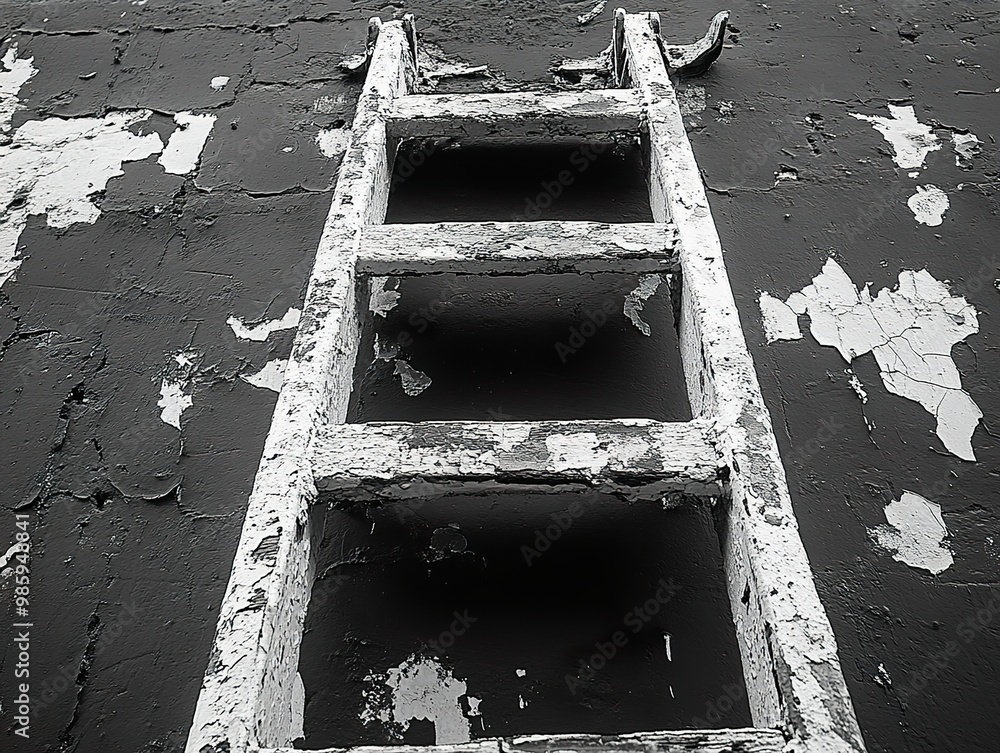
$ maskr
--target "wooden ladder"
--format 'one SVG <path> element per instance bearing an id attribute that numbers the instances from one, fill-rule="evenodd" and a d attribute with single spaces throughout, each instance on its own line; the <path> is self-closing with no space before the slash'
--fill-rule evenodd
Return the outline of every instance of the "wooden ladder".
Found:
<path id="1" fill-rule="evenodd" d="M 864 750 L 829 623 L 818 598 L 798 530 L 774 434 L 743 335 L 719 240 L 671 82 L 671 72 L 698 72 L 719 56 L 727 14 L 718 14 L 704 40 L 686 48 L 661 44 L 656 14 L 628 14 L 615 11 L 612 48 L 613 89 L 551 93 L 415 95 L 417 48 L 413 19 L 370 24 L 367 76 L 307 291 L 305 307 L 256 478 L 187 747 L 188 753 L 279 751 L 301 733 L 304 692 L 298 674 L 299 647 L 315 571 L 310 509 L 322 493 L 339 501 L 380 499 L 417 480 L 438 494 L 451 489 L 549 487 L 610 492 L 670 506 L 706 503 L 721 505 L 725 572 L 754 729 L 686 730 L 616 736 L 553 736 L 441 746 L 453 751 L 493 750 L 796 751 L 835 753 Z M 639 420 L 345 424 L 360 336 L 357 294 L 364 278 L 444 272 L 471 274 L 634 272 L 669 274 L 680 287 L 679 340 L 693 420 L 685 423 Z M 506 222 L 384 225 L 393 161 L 400 140 L 423 137 L 491 138 L 516 145 L 519 140 L 604 137 L 613 132 L 640 135 L 647 158 L 652 223 Z"/>

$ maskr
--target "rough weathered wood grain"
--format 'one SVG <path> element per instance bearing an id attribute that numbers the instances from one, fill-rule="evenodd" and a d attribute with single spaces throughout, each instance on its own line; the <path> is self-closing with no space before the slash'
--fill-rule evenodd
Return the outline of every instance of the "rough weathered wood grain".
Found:
<path id="1" fill-rule="evenodd" d="M 522 737 L 486 739 L 470 743 L 427 746 L 362 746 L 351 748 L 336 748 L 319 750 L 312 753 L 781 753 L 784 749 L 785 738 L 776 730 L 743 728 L 745 729 L 685 730 L 635 733 L 620 735 L 539 735 Z M 261 750 L 256 753 L 297 753 L 289 749 L 276 750 Z"/>
<path id="2" fill-rule="evenodd" d="M 525 222 L 443 223 L 369 226 L 363 229 L 358 256 L 358 271 L 360 275 L 388 276 L 455 273 L 505 275 L 608 272 L 641 273 L 678 271 L 678 244 L 676 230 L 669 224 L 647 223 L 610 224 L 586 222 L 546 222 Z"/>
<path id="3" fill-rule="evenodd" d="M 446 94 L 436 95 L 414 95 L 397 98 L 388 113 L 388 129 L 391 136 L 405 138 L 444 136 L 468 139 L 515 139 L 535 138 L 549 140 L 588 137 L 619 132 L 638 132 L 642 113 L 641 101 L 637 91 L 625 89 L 609 89 L 552 93 Z"/>
<path id="4" fill-rule="evenodd" d="M 708 425 L 701 422 L 667 423 L 639 419 L 606 421 L 373 423 L 332 425 L 324 429 L 315 449 L 314 472 L 318 490 L 332 492 L 335 500 L 344 502 L 405 497 L 410 486 L 419 481 L 418 492 L 425 496 L 472 492 L 485 488 L 493 492 L 509 489 L 564 492 L 583 487 L 636 499 L 662 501 L 669 506 L 681 504 L 692 496 L 716 496 L 722 493 L 718 460 Z"/>

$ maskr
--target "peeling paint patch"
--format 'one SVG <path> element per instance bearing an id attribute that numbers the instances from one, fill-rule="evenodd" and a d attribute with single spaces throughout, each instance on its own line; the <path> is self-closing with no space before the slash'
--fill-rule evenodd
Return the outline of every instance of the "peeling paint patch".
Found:
<path id="1" fill-rule="evenodd" d="M 397 290 L 385 287 L 389 284 L 389 278 L 383 277 L 373 277 L 370 281 L 369 311 L 385 318 L 387 312 L 393 309 L 397 305 L 400 295 Z M 398 286 L 398 281 L 393 281 L 394 285 Z"/>
<path id="2" fill-rule="evenodd" d="M 668 633 L 664 633 L 665 649 L 666 656 L 668 661 L 672 661 L 672 644 L 671 646 L 672 636 Z"/>
<path id="3" fill-rule="evenodd" d="M 229 317 L 226 323 L 233 331 L 236 337 L 240 339 L 263 342 L 274 332 L 296 328 L 299 324 L 302 310 L 295 308 L 290 308 L 280 319 L 267 320 L 249 327 L 243 320 L 234 316 Z"/>
<path id="4" fill-rule="evenodd" d="M 936 575 L 949 568 L 954 562 L 952 554 L 942 541 L 949 535 L 941 513 L 940 506 L 912 492 L 904 491 L 900 499 L 889 504 L 884 510 L 888 524 L 869 531 L 879 546 L 893 553 L 893 558 L 911 567 L 924 569 Z"/>
<path id="5" fill-rule="evenodd" d="M 945 192 L 933 185 L 929 184 L 925 186 L 917 186 L 917 192 L 908 199 L 907 203 L 918 222 L 929 226 L 937 226 L 942 224 L 944 214 L 950 205 L 949 200 Z"/>
<path id="6" fill-rule="evenodd" d="M 879 663 L 877 673 L 874 677 L 875 682 L 884 688 L 892 688 L 892 680 L 884 664 L 885 663 Z"/>
<path id="7" fill-rule="evenodd" d="M 981 142 L 976 135 L 971 133 L 965 134 L 953 133 L 952 138 L 952 144 L 956 157 L 956 165 L 964 170 L 971 170 L 973 166 L 973 159 L 981 153 Z"/>
<path id="8" fill-rule="evenodd" d="M 413 654 L 397 667 L 390 669 L 385 674 L 370 674 L 364 679 L 368 685 L 364 692 L 365 705 L 360 719 L 366 724 L 379 721 L 394 738 L 400 739 L 413 720 L 429 720 L 435 727 L 435 745 L 471 742 L 471 726 L 462 710 L 461 699 L 467 692 L 467 683 L 456 678 L 435 659 Z M 471 711 L 478 708 L 479 699 L 468 697 Z"/>
<path id="9" fill-rule="evenodd" d="M 803 338 L 798 323 L 797 314 L 784 302 L 763 291 L 759 297 L 759 301 L 766 341 L 770 344 L 780 340 L 795 340 Z"/>
<path id="10" fill-rule="evenodd" d="M 929 126 L 918 121 L 913 106 L 900 106 L 889 104 L 890 117 L 864 115 L 857 113 L 848 113 L 854 118 L 869 122 L 892 146 L 894 153 L 894 160 L 899 168 L 911 170 L 922 168 L 928 154 L 941 148 L 938 138 Z"/>
<path id="11" fill-rule="evenodd" d="M 351 129 L 347 127 L 335 128 L 321 129 L 317 135 L 316 140 L 320 151 L 325 157 L 332 158 L 337 158 L 342 157 L 349 145 L 352 135 Z"/>
<path id="12" fill-rule="evenodd" d="M 185 175 L 195 170 L 206 142 L 216 120 L 216 116 L 211 114 L 196 115 L 189 112 L 180 112 L 173 117 L 178 126 L 170 136 L 167 145 L 158 161 L 167 173 Z"/>
<path id="13" fill-rule="evenodd" d="M 22 86 L 39 71 L 33 67 L 33 58 L 17 58 L 18 44 L 12 43 L 0 60 L 2 64 L 0 71 L 0 131 L 10 130 L 13 114 L 23 106 L 19 104 L 18 95 Z"/>
<path id="14" fill-rule="evenodd" d="M 184 381 L 173 381 L 164 376 L 161 383 L 160 398 L 156 406 L 162 409 L 160 417 L 163 422 L 180 430 L 180 417 L 185 410 L 193 405 L 193 396 L 184 392 Z"/>
<path id="15" fill-rule="evenodd" d="M 112 112 L 103 118 L 48 119 L 28 121 L 13 134 L 10 145 L 0 145 L 0 207 L 9 207 L 16 202 L 22 206 L 0 214 L 0 286 L 10 278 L 23 260 L 16 257 L 17 243 L 30 215 L 45 214 L 48 227 L 63 228 L 78 223 L 95 223 L 102 212 L 91 197 L 105 189 L 110 178 L 124 174 L 121 166 L 124 162 L 144 159 L 163 150 L 163 143 L 155 132 L 139 137 L 128 129 L 149 117 L 149 110 Z"/>
<path id="16" fill-rule="evenodd" d="M 680 109 L 681 115 L 685 117 L 697 115 L 705 111 L 707 104 L 707 97 L 705 87 L 697 85 L 690 85 L 678 89 L 677 94 L 677 98 Z"/>
<path id="17" fill-rule="evenodd" d="M 950 355 L 953 346 L 979 330 L 976 309 L 961 296 L 952 296 L 947 287 L 924 270 L 900 272 L 896 290 L 883 289 L 873 299 L 867 285 L 859 291 L 846 273 L 835 260 L 829 259 L 811 285 L 791 295 L 786 303 L 797 314 L 810 316 L 810 332 L 819 344 L 837 348 L 846 362 L 871 352 L 879 365 L 883 382 L 888 391 L 919 403 L 935 418 L 937 434 L 950 452 L 966 460 L 975 460 L 971 437 L 983 414 L 971 397 L 962 389 L 961 377 Z"/>
<path id="18" fill-rule="evenodd" d="M 220 91 L 224 89 L 228 84 L 230 80 L 230 76 L 217 76 L 212 78 L 210 82 L 210 86 L 213 90 Z"/>
<path id="19" fill-rule="evenodd" d="M 22 544 L 14 542 L 9 548 L 0 558 L 0 575 L 5 578 L 10 576 L 10 572 L 9 565 L 15 554 L 23 550 Z"/>
<path id="20" fill-rule="evenodd" d="M 639 285 L 632 291 L 626 295 L 623 312 L 645 336 L 650 336 L 650 326 L 638 316 L 642 311 L 645 303 L 658 289 L 662 280 L 662 276 L 657 274 L 649 274 L 641 277 Z"/>
<path id="21" fill-rule="evenodd" d="M 277 393 L 280 392 L 287 362 L 283 359 L 275 359 L 270 361 L 258 372 L 248 375 L 241 375 L 241 379 L 254 386 L 259 388 L 268 389 Z"/>
<path id="22" fill-rule="evenodd" d="M 432 384 L 432 380 L 424 373 L 412 367 L 405 361 L 398 359 L 394 361 L 395 367 L 394 374 L 400 376 L 404 392 L 409 396 L 416 396 L 420 394 Z"/>

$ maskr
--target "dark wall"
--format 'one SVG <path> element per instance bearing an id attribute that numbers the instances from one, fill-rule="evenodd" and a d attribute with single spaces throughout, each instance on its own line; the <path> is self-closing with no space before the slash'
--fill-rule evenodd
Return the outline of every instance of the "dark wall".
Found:
<path id="1" fill-rule="evenodd" d="M 109 183 L 98 222 L 57 231 L 34 217 L 20 239 L 27 260 L 0 292 L 0 443 L 5 472 L 0 493 L 10 531 L 15 510 L 30 517 L 33 537 L 32 672 L 46 694 L 27 745 L 4 728 L 4 749 L 32 751 L 179 751 L 191 718 L 245 505 L 275 398 L 238 378 L 289 352 L 289 332 L 257 344 L 234 340 L 225 319 L 277 317 L 300 300 L 329 200 L 337 163 L 318 154 L 315 131 L 349 119 L 355 86 L 335 68 L 341 53 L 359 50 L 366 16 L 392 9 L 345 3 L 174 2 L 149 3 L 4 2 L 0 19 L 40 71 L 20 92 L 27 108 L 14 119 L 100 115 L 112 108 L 152 107 L 164 116 L 189 108 L 219 114 L 196 180 L 163 176 L 152 157 Z M 997 448 L 990 433 L 997 413 L 997 264 L 994 257 L 997 16 L 993 4 L 892 2 L 869 6 L 808 1 L 789 7 L 743 2 L 733 5 L 733 32 L 721 62 L 702 80 L 708 108 L 691 118 L 691 138 L 707 183 L 741 313 L 786 461 L 797 515 L 869 748 L 874 751 L 974 751 L 994 748 L 997 645 L 997 570 Z M 783 295 L 806 284 L 833 251 L 856 282 L 891 287 L 899 270 L 924 268 L 965 294 L 981 313 L 981 331 L 954 351 L 965 385 L 987 416 L 974 438 L 978 464 L 940 454 L 931 417 L 914 404 L 885 393 L 870 359 L 854 364 L 871 397 L 864 409 L 877 428 L 869 435 L 840 357 L 809 340 L 764 346 L 756 300 L 759 289 Z M 498 3 L 411 3 L 425 42 L 528 83 L 548 81 L 552 57 L 594 55 L 607 44 L 609 12 L 586 28 L 576 27 L 573 9 L 554 3 Z M 949 129 L 970 129 L 986 143 L 971 172 L 959 172 L 948 149 L 933 153 L 920 180 L 948 189 L 952 207 L 939 229 L 915 225 L 882 136 L 847 113 L 884 114 L 887 100 L 913 102 L 921 120 Z M 942 504 L 956 564 L 937 577 L 907 567 L 874 548 L 866 530 L 884 522 L 883 506 L 907 488 Z M 158 418 L 158 382 L 174 351 L 195 350 L 195 404 L 184 413 L 181 434 Z M 684 2 L 660 9 L 668 36 L 683 41 L 700 35 L 716 6 Z M 9 646 L 0 659 L 5 711 L 15 658 Z M 781 163 L 796 167 L 799 180 L 772 186 Z M 222 93 L 204 85 L 215 74 L 234 77 Z M 827 441 L 812 443 L 833 420 L 840 428 Z M 312 103 L 330 96 L 322 113 Z"/>

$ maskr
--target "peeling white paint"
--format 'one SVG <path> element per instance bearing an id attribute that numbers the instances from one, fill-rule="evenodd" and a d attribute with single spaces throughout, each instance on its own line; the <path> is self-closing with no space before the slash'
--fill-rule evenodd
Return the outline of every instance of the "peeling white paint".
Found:
<path id="1" fill-rule="evenodd" d="M 0 572 L 7 568 L 15 554 L 23 550 L 22 544 L 16 542 L 10 546 L 4 555 L 0 556 Z"/>
<path id="2" fill-rule="evenodd" d="M 317 135 L 316 140 L 320 151 L 324 156 L 329 158 L 342 157 L 350 143 L 352 132 L 347 126 L 340 128 L 333 128 L 321 129 Z"/>
<path id="3" fill-rule="evenodd" d="M 981 153 L 981 142 L 976 135 L 971 133 L 966 134 L 952 133 L 952 144 L 956 157 L 956 165 L 964 170 L 968 170 L 972 168 L 972 160 Z"/>
<path id="4" fill-rule="evenodd" d="M 950 205 L 949 200 L 946 193 L 932 184 L 917 186 L 915 194 L 908 199 L 907 203 L 918 222 L 929 226 L 937 226 L 942 224 L 944 214 Z"/>
<path id="5" fill-rule="evenodd" d="M 181 175 L 187 174 L 195 170 L 206 142 L 217 118 L 212 114 L 195 115 L 189 112 L 179 112 L 173 117 L 178 126 L 170 136 L 167 145 L 158 161 L 167 173 Z"/>
<path id="6" fill-rule="evenodd" d="M 161 381 L 160 398 L 156 406 L 162 409 L 160 416 L 162 421 L 180 430 L 180 417 L 185 410 L 193 405 L 193 396 L 184 392 L 185 382 L 180 380 L 175 381 L 165 377 Z"/>
<path id="7" fill-rule="evenodd" d="M 976 309 L 961 296 L 952 296 L 946 286 L 931 276 L 926 270 L 900 272 L 896 290 L 883 289 L 873 299 L 867 285 L 859 291 L 843 269 L 831 258 L 810 285 L 789 297 L 786 303 L 796 314 L 810 316 L 810 332 L 821 345 L 836 347 L 847 362 L 871 352 L 880 366 L 882 380 L 888 391 L 919 403 L 935 418 L 937 434 L 948 450 L 964 460 L 975 460 L 971 437 L 983 414 L 961 385 L 961 377 L 950 354 L 953 346 L 979 330 Z"/>
<path id="8" fill-rule="evenodd" d="M 909 170 L 922 168 L 928 154 L 941 148 L 940 142 L 930 127 L 916 120 L 914 106 L 900 106 L 889 104 L 890 117 L 864 115 L 857 113 L 849 113 L 852 117 L 869 122 L 892 146 L 894 153 L 894 160 L 898 167 Z"/>
<path id="9" fill-rule="evenodd" d="M 668 661 L 672 661 L 672 646 L 671 644 L 672 638 L 671 634 L 665 632 L 664 635 L 666 658 L 667 657 Z"/>
<path id="10" fill-rule="evenodd" d="M 33 58 L 17 58 L 18 44 L 12 43 L 8 48 L 0 61 L 3 65 L 0 69 L 0 131 L 6 131 L 10 129 L 13 115 L 21 106 L 18 97 L 21 87 L 39 71 L 33 67 Z"/>
<path id="11" fill-rule="evenodd" d="M 759 297 L 759 303 L 766 340 L 768 344 L 781 340 L 795 340 L 803 338 L 799 327 L 797 314 L 784 302 L 763 291 Z"/>
<path id="12" fill-rule="evenodd" d="M 884 688 L 888 688 L 892 686 L 892 679 L 884 664 L 885 663 L 880 663 L 877 669 L 877 673 L 874 677 L 875 682 Z"/>
<path id="13" fill-rule="evenodd" d="M 270 361 L 258 372 L 248 375 L 241 375 L 240 378 L 252 385 L 256 387 L 270 390 L 276 392 L 280 392 L 287 361 L 283 359 L 275 359 Z"/>
<path id="14" fill-rule="evenodd" d="M 95 223 L 101 212 L 91 197 L 104 189 L 111 178 L 123 174 L 122 163 L 140 160 L 162 151 L 164 145 L 156 133 L 136 136 L 128 129 L 150 117 L 149 110 L 113 112 L 102 118 L 49 119 L 28 121 L 15 131 L 9 145 L 0 145 L 0 207 L 8 207 L 16 197 L 23 197 L 23 207 L 0 214 L 0 286 L 14 273 L 23 260 L 16 257 L 17 243 L 30 215 L 45 214 L 48 226 L 62 228 L 77 223 Z"/>
<path id="15" fill-rule="evenodd" d="M 370 281 L 369 311 L 385 318 L 387 312 L 393 309 L 397 305 L 400 295 L 398 291 L 394 289 L 387 289 L 386 286 L 389 282 L 389 278 L 383 277 L 372 277 Z M 398 281 L 393 281 L 393 285 L 398 285 Z"/>
<path id="16" fill-rule="evenodd" d="M 911 567 L 924 569 L 934 574 L 942 572 L 954 563 L 952 554 L 943 543 L 948 534 L 941 512 L 940 506 L 912 492 L 904 491 L 900 499 L 892 502 L 884 509 L 888 524 L 869 531 L 879 546 L 893 553 L 893 558 Z"/>
<path id="17" fill-rule="evenodd" d="M 528 702 L 524 699 L 523 695 L 519 694 L 518 697 L 519 708 L 522 709 L 526 708 L 528 704 Z"/>
<path id="18" fill-rule="evenodd" d="M 855 373 L 851 373 L 849 380 L 849 385 L 864 405 L 868 402 L 868 396 L 867 392 L 864 388 L 862 383 Z"/>
<path id="19" fill-rule="evenodd" d="M 212 78 L 210 82 L 210 86 L 213 90 L 220 91 L 224 89 L 228 84 L 230 80 L 230 76 L 217 76 Z"/>
<path id="20" fill-rule="evenodd" d="M 291 739 L 294 740 L 305 738 L 304 727 L 305 689 L 301 674 L 297 672 L 293 681 L 290 718 L 291 718 Z"/>
<path id="21" fill-rule="evenodd" d="M 526 670 L 524 669 L 516 669 L 515 671 L 517 676 L 520 677 L 525 677 L 526 675 Z"/>
<path id="22" fill-rule="evenodd" d="M 578 25 L 586 25 L 602 14 L 607 4 L 607 0 L 599 0 L 593 8 L 586 13 L 577 16 L 576 20 Z"/>
<path id="23" fill-rule="evenodd" d="M 650 336 L 650 326 L 638 316 L 643 310 L 645 301 L 649 299 L 658 289 L 662 280 L 662 276 L 657 274 L 649 274 L 641 277 L 638 286 L 627 295 L 624 303 L 623 312 L 645 336 Z"/>
<path id="24" fill-rule="evenodd" d="M 394 363 L 395 367 L 394 374 L 400 376 L 403 389 L 408 396 L 416 396 L 420 394 L 432 384 L 432 380 L 424 373 L 414 368 L 403 360 L 397 359 Z"/>
<path id="25" fill-rule="evenodd" d="M 232 330 L 237 338 L 247 340 L 262 342 L 266 340 L 273 332 L 297 328 L 301 317 L 301 310 L 293 307 L 289 309 L 281 318 L 268 320 L 249 326 L 240 318 L 233 316 L 229 317 L 226 323 Z"/>
<path id="26" fill-rule="evenodd" d="M 398 666 L 382 674 L 370 674 L 365 679 L 369 685 L 364 692 L 365 705 L 360 719 L 366 724 L 380 721 L 389 733 L 400 740 L 412 721 L 425 720 L 435 725 L 435 745 L 465 743 L 471 741 L 471 726 L 463 713 L 460 700 L 468 692 L 465 681 L 457 679 L 434 658 L 420 657 L 414 654 Z M 468 697 L 470 708 L 478 707 L 479 699 Z"/>
<path id="27" fill-rule="evenodd" d="M 511 452 L 514 448 L 523 443 L 528 439 L 531 432 L 531 426 L 527 424 L 518 424 L 503 422 L 499 422 L 491 427 L 497 440 L 497 449 L 502 452 Z M 516 671 L 522 676 L 524 671 L 520 669 Z"/>
<path id="28" fill-rule="evenodd" d="M 480 706 L 482 699 L 469 695 L 467 699 L 469 706 L 469 710 L 467 714 L 468 717 L 472 717 L 481 716 Z"/>
<path id="29" fill-rule="evenodd" d="M 707 108 L 707 96 L 705 87 L 697 85 L 687 85 L 677 91 L 677 98 L 680 109 L 681 115 L 686 117 L 700 114 Z"/>

